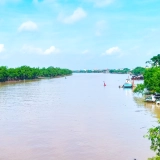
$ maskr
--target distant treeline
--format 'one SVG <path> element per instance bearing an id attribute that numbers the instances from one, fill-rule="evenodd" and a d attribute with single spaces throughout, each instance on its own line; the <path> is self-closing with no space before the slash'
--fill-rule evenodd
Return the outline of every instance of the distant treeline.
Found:
<path id="1" fill-rule="evenodd" d="M 34 68 L 34 67 L 32 68 L 28 66 L 23 66 L 15 68 L 9 68 L 5 66 L 1 66 L 0 69 L 0 82 L 11 81 L 18 80 L 31 79 L 35 79 L 45 77 L 51 77 L 62 76 L 72 74 L 72 71 L 68 69 L 64 69 L 51 67 L 45 68 Z"/>
<path id="2" fill-rule="evenodd" d="M 126 68 L 122 69 L 110 69 L 109 72 L 110 73 L 122 74 L 126 74 L 131 71 L 129 70 L 131 69 Z"/>
<path id="3" fill-rule="evenodd" d="M 128 69 L 129 68 L 119 69 L 110 69 L 109 72 L 112 73 L 121 74 L 125 74 L 129 73 L 135 75 L 143 75 L 145 71 L 145 68 L 143 67 L 137 67 L 132 70 Z"/>
<path id="4" fill-rule="evenodd" d="M 135 75 L 143 75 L 145 70 L 145 68 L 143 67 L 137 67 L 132 70 L 128 68 L 116 69 L 106 69 L 92 70 L 74 70 L 73 73 L 104 73 L 119 74 L 128 74 L 129 73 Z"/>
<path id="5" fill-rule="evenodd" d="M 101 73 L 105 72 L 105 70 L 74 70 L 73 73 Z"/>
<path id="6" fill-rule="evenodd" d="M 137 75 L 143 75 L 146 69 L 147 68 L 141 67 L 137 67 L 131 71 L 132 74 Z"/>

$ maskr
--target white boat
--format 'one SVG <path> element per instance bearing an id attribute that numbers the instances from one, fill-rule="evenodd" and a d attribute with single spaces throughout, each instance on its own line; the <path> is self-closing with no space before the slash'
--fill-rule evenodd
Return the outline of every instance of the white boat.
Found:
<path id="1" fill-rule="evenodd" d="M 126 81 L 123 86 L 123 88 L 132 88 L 132 83 L 130 79 L 126 79 Z"/>
<path id="2" fill-rule="evenodd" d="M 145 102 L 156 102 L 156 97 L 155 99 L 154 95 L 150 95 L 152 96 L 148 96 L 145 100 Z"/>

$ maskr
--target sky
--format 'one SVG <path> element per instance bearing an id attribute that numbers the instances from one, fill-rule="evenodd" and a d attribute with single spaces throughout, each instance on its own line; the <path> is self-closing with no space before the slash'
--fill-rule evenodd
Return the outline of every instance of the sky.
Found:
<path id="1" fill-rule="evenodd" d="M 154 56 L 160 53 L 160 4 L 159 0 L 0 0 L 0 66 L 17 67 L 24 65 L 27 65 L 33 67 L 47 67 L 51 66 L 75 70 L 76 69 L 111 69 L 126 68 L 134 68 L 138 66 L 146 66 L 145 62 Z"/>

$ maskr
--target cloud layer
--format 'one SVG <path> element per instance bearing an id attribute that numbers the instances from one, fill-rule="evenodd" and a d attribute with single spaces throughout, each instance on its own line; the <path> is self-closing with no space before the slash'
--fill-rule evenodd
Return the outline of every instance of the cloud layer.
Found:
<path id="1" fill-rule="evenodd" d="M 116 46 L 117 47 L 108 48 L 110 49 L 106 50 L 106 52 L 101 55 L 112 55 L 118 53 L 122 52 L 121 51 L 121 49 L 120 48 Z"/>
<path id="2" fill-rule="evenodd" d="M 58 50 L 55 46 L 51 46 L 50 48 L 45 50 L 44 53 L 46 55 L 59 53 L 59 48 Z"/>
<path id="3" fill-rule="evenodd" d="M 24 45 L 22 49 L 24 53 L 37 54 L 43 55 L 47 55 L 56 54 L 60 52 L 60 50 L 54 46 L 52 46 L 44 51 L 43 50 L 43 49 L 36 47 L 25 45 Z"/>
<path id="4" fill-rule="evenodd" d="M 4 44 L 0 44 L 0 53 L 4 51 Z"/>
<path id="5" fill-rule="evenodd" d="M 27 22 L 22 23 L 18 29 L 19 32 L 26 31 L 34 31 L 38 29 L 37 24 L 31 21 L 27 21 Z"/>
<path id="6" fill-rule="evenodd" d="M 82 8 L 77 8 L 73 13 L 73 14 L 64 18 L 60 17 L 62 18 L 60 18 L 62 22 L 63 21 L 65 23 L 70 24 L 78 21 L 86 17 L 87 14 L 86 13 Z"/>

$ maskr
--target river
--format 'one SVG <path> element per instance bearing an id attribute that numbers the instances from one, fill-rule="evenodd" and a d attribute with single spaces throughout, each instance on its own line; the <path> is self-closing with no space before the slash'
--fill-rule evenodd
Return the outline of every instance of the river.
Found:
<path id="1" fill-rule="evenodd" d="M 119 88 L 118 86 L 123 84 L 128 75 L 124 75 L 95 73 L 96 74 L 73 74 L 72 76 L 50 79 L 31 81 L 26 81 L 15 83 L 0 83 L 0 160 L 74 160 L 132 160 L 136 157 L 136 160 L 147 160 L 148 157 L 151 157 L 155 154 L 149 149 L 150 143 L 147 139 L 142 137 L 147 133 L 147 129 L 156 124 L 157 118 L 160 118 L 160 109 L 156 106 L 150 104 L 146 104 L 140 99 L 138 95 L 133 94 L 132 90 Z M 105 81 L 107 86 L 103 87 L 103 81 Z"/>

